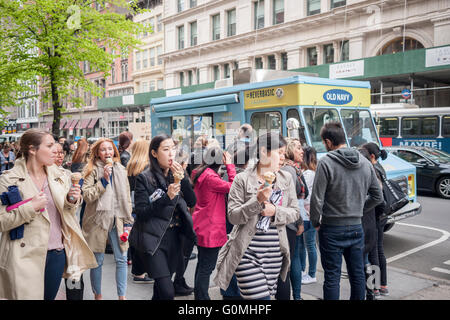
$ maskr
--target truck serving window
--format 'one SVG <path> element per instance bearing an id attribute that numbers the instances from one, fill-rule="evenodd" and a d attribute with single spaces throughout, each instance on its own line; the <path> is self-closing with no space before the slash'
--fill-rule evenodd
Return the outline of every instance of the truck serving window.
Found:
<path id="1" fill-rule="evenodd" d="M 280 112 L 257 112 L 252 114 L 251 119 L 251 124 L 257 135 L 258 136 L 265 133 L 269 131 L 278 131 L 281 135 L 282 133 L 281 123 L 282 117 Z"/>
<path id="2" fill-rule="evenodd" d="M 333 121 L 340 121 L 337 110 L 335 109 L 323 109 L 311 108 L 307 108 L 303 110 L 303 114 L 305 119 L 307 128 L 311 141 L 311 146 L 315 148 L 317 152 L 325 152 L 327 151 L 325 147 L 322 142 L 320 135 L 320 131 L 323 125 L 328 122 Z"/>
<path id="3" fill-rule="evenodd" d="M 343 121 L 344 127 L 349 141 L 350 147 L 358 147 L 365 143 L 369 142 L 373 142 L 378 144 L 377 134 L 370 115 L 370 111 L 366 110 L 345 109 L 341 110 L 341 114 Z"/>

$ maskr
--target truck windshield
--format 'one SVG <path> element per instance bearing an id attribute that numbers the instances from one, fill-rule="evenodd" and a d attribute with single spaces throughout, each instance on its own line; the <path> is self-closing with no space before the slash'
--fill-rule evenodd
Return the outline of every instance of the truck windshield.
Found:
<path id="1" fill-rule="evenodd" d="M 323 125 L 328 122 L 333 121 L 340 121 L 337 110 L 336 109 L 308 108 L 304 108 L 303 112 L 306 123 L 306 127 L 308 131 L 311 141 L 311 146 L 315 148 L 317 152 L 325 152 L 327 151 L 323 143 L 320 135 L 320 131 Z"/>
<path id="2" fill-rule="evenodd" d="M 346 132 L 350 146 L 351 147 L 358 147 L 365 143 L 370 142 L 378 143 L 377 135 L 370 114 L 368 110 L 346 109 L 341 110 L 341 115 L 343 122 L 344 128 Z"/>

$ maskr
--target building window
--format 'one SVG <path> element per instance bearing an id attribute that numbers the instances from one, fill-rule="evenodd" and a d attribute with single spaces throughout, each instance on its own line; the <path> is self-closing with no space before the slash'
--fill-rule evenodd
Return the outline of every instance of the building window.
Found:
<path id="1" fill-rule="evenodd" d="M 273 25 L 276 25 L 284 22 L 284 0 L 273 0 Z"/>
<path id="2" fill-rule="evenodd" d="M 178 0 L 178 6 L 177 4 L 178 10 L 178 12 L 180 12 L 184 10 L 184 0 Z"/>
<path id="3" fill-rule="evenodd" d="M 254 24 L 254 28 L 255 30 L 259 29 L 264 28 L 264 0 L 259 0 L 255 2 L 254 3 L 254 18 L 255 16 Z"/>
<path id="4" fill-rule="evenodd" d="M 216 65 L 215 67 L 214 65 L 213 72 L 214 81 L 216 81 L 220 79 L 220 70 L 218 65 Z"/>
<path id="5" fill-rule="evenodd" d="M 157 90 L 162 90 L 163 88 L 163 81 L 164 80 L 160 79 L 158 80 L 157 81 Z"/>
<path id="6" fill-rule="evenodd" d="M 141 53 L 140 51 L 136 51 L 135 53 L 135 57 L 136 63 L 135 62 L 136 68 L 136 70 L 140 70 L 141 68 Z"/>
<path id="7" fill-rule="evenodd" d="M 183 87 L 184 85 L 184 72 L 180 72 L 179 75 L 180 83 L 180 87 Z"/>
<path id="8" fill-rule="evenodd" d="M 179 26 L 178 29 L 178 49 L 184 49 L 184 26 Z"/>
<path id="9" fill-rule="evenodd" d="M 115 83 L 116 81 L 115 65 L 113 64 L 112 63 L 111 70 L 111 83 Z"/>
<path id="10" fill-rule="evenodd" d="M 148 66 L 148 49 L 145 49 L 143 52 L 142 61 L 142 65 L 143 69 L 146 69 Z"/>
<path id="11" fill-rule="evenodd" d="M 269 55 L 268 58 L 268 68 L 272 70 L 275 70 L 276 68 L 276 62 L 275 55 Z"/>
<path id="12" fill-rule="evenodd" d="M 331 0 L 330 3 L 330 7 L 331 9 L 339 7 L 347 5 L 346 4 L 346 0 Z"/>
<path id="13" fill-rule="evenodd" d="M 220 38 L 220 15 L 218 14 L 213 16 L 212 17 L 212 40 L 219 40 Z"/>
<path id="14" fill-rule="evenodd" d="M 263 69 L 263 62 L 261 57 L 257 57 L 256 59 L 255 57 L 255 69 Z"/>
<path id="15" fill-rule="evenodd" d="M 88 73 L 90 72 L 90 68 L 89 61 L 84 61 L 83 64 L 83 71 L 84 73 Z"/>
<path id="16" fill-rule="evenodd" d="M 232 36 L 236 35 L 236 9 L 232 9 L 232 10 L 227 11 L 227 36 Z"/>
<path id="17" fill-rule="evenodd" d="M 190 31 L 191 35 L 190 38 L 190 45 L 193 46 L 197 45 L 197 36 L 198 38 L 197 29 L 197 22 L 195 21 L 190 24 Z"/>
<path id="18" fill-rule="evenodd" d="M 307 0 L 307 16 L 312 15 L 320 13 L 321 1 L 319 0 Z"/>
<path id="19" fill-rule="evenodd" d="M 153 80 L 152 79 L 149 83 L 149 90 L 151 91 L 155 91 L 155 81 Z"/>
<path id="20" fill-rule="evenodd" d="M 190 0 L 190 8 L 193 8 L 197 6 L 197 0 Z"/>
<path id="21" fill-rule="evenodd" d="M 323 63 L 326 64 L 333 63 L 334 61 L 334 49 L 333 44 L 328 44 L 323 46 L 324 55 L 323 56 Z"/>
<path id="22" fill-rule="evenodd" d="M 146 82 L 142 82 L 141 85 L 141 92 L 147 92 L 149 91 L 148 82 L 144 81 Z"/>
<path id="23" fill-rule="evenodd" d="M 288 70 L 288 60 L 287 53 L 283 52 L 285 53 L 281 53 L 281 70 Z"/>
<path id="24" fill-rule="evenodd" d="M 381 52 L 382 55 L 387 54 L 393 54 L 399 52 L 424 48 L 424 46 L 418 41 L 412 38 L 406 37 L 404 41 L 403 42 L 403 37 L 400 37 L 395 39 L 388 43 L 384 46 Z"/>
<path id="25" fill-rule="evenodd" d="M 200 72 L 198 68 L 196 71 L 196 78 L 197 84 L 200 84 Z"/>
<path id="26" fill-rule="evenodd" d="M 348 61 L 349 59 L 349 40 L 345 40 L 340 42 L 340 50 L 341 54 L 340 57 L 340 61 Z"/>
<path id="27" fill-rule="evenodd" d="M 157 49 L 158 61 L 158 65 L 162 65 L 163 61 L 162 54 L 162 46 L 158 46 Z"/>
<path id="28" fill-rule="evenodd" d="M 122 61 L 121 65 L 122 77 L 122 82 L 128 81 L 128 61 Z"/>
<path id="29" fill-rule="evenodd" d="M 317 52 L 316 47 L 312 47 L 307 49 L 307 65 L 309 66 L 313 66 L 317 65 Z"/>
<path id="30" fill-rule="evenodd" d="M 225 78 L 230 78 L 230 68 L 229 64 L 225 64 L 224 67 L 224 74 Z"/>
<path id="31" fill-rule="evenodd" d="M 162 23 L 161 21 L 162 15 L 160 14 L 156 16 L 157 22 L 157 32 L 161 32 L 162 30 Z"/>
<path id="32" fill-rule="evenodd" d="M 193 75 L 192 70 L 189 70 L 188 73 L 188 84 L 189 86 L 193 85 Z"/>
<path id="33" fill-rule="evenodd" d="M 155 66 L 155 53 L 156 49 L 155 48 L 151 48 L 150 51 L 150 65 L 151 67 Z"/>

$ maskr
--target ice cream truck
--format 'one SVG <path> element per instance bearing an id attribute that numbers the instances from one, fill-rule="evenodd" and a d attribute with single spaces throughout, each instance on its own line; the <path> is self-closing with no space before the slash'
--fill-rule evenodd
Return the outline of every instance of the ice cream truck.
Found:
<path id="1" fill-rule="evenodd" d="M 329 121 L 340 121 L 345 129 L 348 147 L 357 147 L 367 142 L 374 142 L 381 146 L 380 140 L 370 110 L 370 82 L 345 80 L 335 80 L 310 76 L 296 75 L 285 78 L 239 84 L 215 89 L 167 97 L 151 99 L 150 104 L 151 123 L 153 136 L 163 133 L 168 134 L 185 145 L 191 147 L 199 136 L 215 137 L 225 148 L 236 139 L 240 126 L 245 123 L 251 124 L 256 135 L 269 131 L 277 131 L 284 136 L 297 137 L 302 143 L 315 147 L 319 158 L 326 153 L 320 134 L 321 127 Z M 416 200 L 416 167 L 393 155 L 389 154 L 381 163 L 387 173 L 387 178 L 398 180 L 408 195 L 410 202 L 407 206 L 389 216 L 385 230 L 390 229 L 395 222 L 421 213 L 421 206 Z"/>

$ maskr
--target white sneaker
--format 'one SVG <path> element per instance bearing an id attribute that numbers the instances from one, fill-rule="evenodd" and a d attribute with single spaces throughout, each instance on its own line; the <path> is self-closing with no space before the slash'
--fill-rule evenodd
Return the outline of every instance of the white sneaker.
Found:
<path id="1" fill-rule="evenodd" d="M 302 271 L 302 279 L 308 274 L 304 271 Z"/>
<path id="2" fill-rule="evenodd" d="M 316 283 L 317 281 L 316 277 L 313 278 L 307 274 L 302 278 L 302 284 L 307 284 Z"/>

